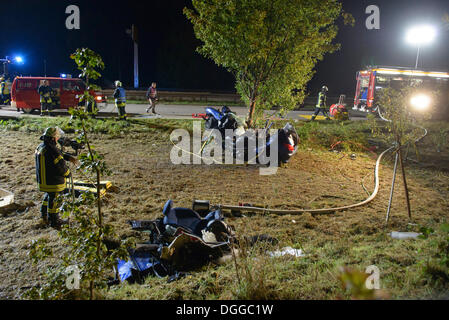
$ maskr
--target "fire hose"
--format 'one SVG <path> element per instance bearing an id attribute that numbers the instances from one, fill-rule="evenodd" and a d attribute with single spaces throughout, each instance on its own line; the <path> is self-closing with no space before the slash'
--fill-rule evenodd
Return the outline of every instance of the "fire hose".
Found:
<path id="1" fill-rule="evenodd" d="M 248 206 L 222 205 L 216 205 L 217 208 L 222 209 L 226 209 L 239 212 L 242 211 L 247 211 L 268 213 L 280 215 L 290 215 L 307 213 L 333 213 L 337 211 L 342 211 L 366 205 L 376 198 L 380 188 L 379 176 L 380 166 L 381 161 L 385 154 L 397 148 L 396 144 L 393 144 L 392 146 L 381 153 L 377 159 L 375 169 L 375 187 L 373 192 L 368 198 L 361 202 L 350 205 L 338 207 L 331 208 L 315 209 L 295 209 L 291 210 L 287 209 L 274 209 L 259 207 Z M 415 125 L 417 127 L 423 130 L 425 132 L 422 136 L 415 140 L 415 144 L 416 143 L 423 139 L 428 133 L 426 129 L 422 127 Z M 392 122 L 391 120 L 385 119 L 381 114 L 378 108 L 379 117 L 384 121 Z"/>

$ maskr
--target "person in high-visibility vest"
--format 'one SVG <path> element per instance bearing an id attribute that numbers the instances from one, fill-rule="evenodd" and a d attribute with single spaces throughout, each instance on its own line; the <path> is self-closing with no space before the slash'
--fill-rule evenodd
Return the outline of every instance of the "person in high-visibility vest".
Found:
<path id="1" fill-rule="evenodd" d="M 118 114 L 119 120 L 126 120 L 127 117 L 125 109 L 126 105 L 126 92 L 124 88 L 123 89 L 122 84 L 118 79 L 115 83 L 116 88 L 113 94 L 113 96 L 115 99 L 115 104 L 118 110 Z"/>
<path id="2" fill-rule="evenodd" d="M 9 104 L 10 100 L 10 93 L 9 86 L 7 81 L 3 76 L 1 77 L 0 78 L 0 103 L 1 105 L 5 105 Z"/>
<path id="3" fill-rule="evenodd" d="M 323 86 L 319 94 L 318 99 L 315 110 L 314 114 L 312 116 L 311 120 L 314 121 L 316 117 L 319 113 L 320 111 L 326 118 L 326 120 L 330 120 L 330 118 L 328 114 L 326 108 L 327 110 L 326 102 L 327 98 L 327 94 L 328 90 L 327 86 Z"/>
<path id="4" fill-rule="evenodd" d="M 59 211 L 57 201 L 57 196 L 67 188 L 66 181 L 70 174 L 70 170 L 65 160 L 77 164 L 77 158 L 68 154 L 64 154 L 58 149 L 57 145 L 58 141 L 64 133 L 59 127 L 48 127 L 40 138 L 42 142 L 37 148 L 35 152 L 36 176 L 39 191 L 45 192 L 41 207 L 41 216 L 45 223 L 50 223 L 51 227 L 59 229 L 62 225 L 68 222 L 59 219 Z"/>
<path id="5" fill-rule="evenodd" d="M 52 89 L 49 85 L 49 84 L 48 80 L 43 80 L 41 85 L 39 86 L 38 91 L 38 92 L 40 96 L 41 112 L 40 116 L 48 115 L 52 115 L 51 113 L 53 100 L 52 99 Z"/>

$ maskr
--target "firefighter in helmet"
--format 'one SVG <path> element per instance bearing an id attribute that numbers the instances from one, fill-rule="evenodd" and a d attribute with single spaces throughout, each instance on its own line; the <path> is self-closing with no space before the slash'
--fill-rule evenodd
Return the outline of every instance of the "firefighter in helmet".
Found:
<path id="1" fill-rule="evenodd" d="M 53 100 L 52 99 L 53 90 L 49 85 L 49 84 L 48 80 L 43 80 L 41 85 L 39 86 L 38 91 L 38 92 L 40 96 L 41 112 L 40 116 L 48 115 L 52 115 L 52 112 L 51 114 Z"/>
<path id="2" fill-rule="evenodd" d="M 3 75 L 1 78 L 0 76 L 0 104 L 5 105 L 9 104 L 10 100 L 10 94 L 8 82 Z"/>
<path id="3" fill-rule="evenodd" d="M 118 110 L 118 114 L 119 120 L 126 120 L 127 115 L 125 110 L 126 104 L 126 92 L 124 88 L 123 89 L 122 84 L 118 79 L 115 83 L 116 88 L 113 94 L 113 96 L 115 99 L 115 104 Z"/>
<path id="4" fill-rule="evenodd" d="M 329 116 L 326 109 L 327 108 L 326 106 L 327 94 L 328 90 L 327 86 L 323 86 L 318 96 L 318 100 L 316 106 L 315 111 L 311 119 L 313 122 L 320 111 L 326 118 L 326 120 L 330 120 Z"/>
<path id="5" fill-rule="evenodd" d="M 59 229 L 64 224 L 68 222 L 59 218 L 59 211 L 56 197 L 66 189 L 66 180 L 70 174 L 70 170 L 66 162 L 69 161 L 75 164 L 78 162 L 76 157 L 66 154 L 62 154 L 61 150 L 57 147 L 57 143 L 64 133 L 59 127 L 48 127 L 40 138 L 42 142 L 37 148 L 35 152 L 36 171 L 36 175 L 39 191 L 45 192 L 40 211 L 42 218 L 47 225 L 49 222 L 51 227 Z"/>

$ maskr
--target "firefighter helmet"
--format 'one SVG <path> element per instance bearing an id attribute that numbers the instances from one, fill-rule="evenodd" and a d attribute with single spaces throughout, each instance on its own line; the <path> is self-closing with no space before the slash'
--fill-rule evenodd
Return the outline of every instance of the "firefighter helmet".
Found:
<path id="1" fill-rule="evenodd" d="M 121 87 L 122 85 L 122 83 L 118 80 L 116 81 L 115 82 L 115 86 L 117 87 Z"/>
<path id="2" fill-rule="evenodd" d="M 328 87 L 327 86 L 323 86 L 322 88 L 322 92 L 328 92 Z"/>
<path id="3" fill-rule="evenodd" d="M 63 130 L 58 127 L 48 127 L 45 131 L 43 135 L 45 137 L 53 138 L 57 138 L 58 139 L 64 135 L 64 134 Z"/>

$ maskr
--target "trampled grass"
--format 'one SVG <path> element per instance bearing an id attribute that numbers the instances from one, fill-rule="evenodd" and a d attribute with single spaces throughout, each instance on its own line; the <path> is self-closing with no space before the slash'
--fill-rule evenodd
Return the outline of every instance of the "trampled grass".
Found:
<path id="1" fill-rule="evenodd" d="M 438 246 L 447 236 L 438 226 L 448 221 L 449 196 L 448 144 L 432 138 L 445 124 L 431 123 L 429 136 L 419 148 L 421 155 L 419 159 L 411 152 L 407 167 L 414 224 L 408 222 L 401 178 L 397 182 L 390 223 L 386 226 L 385 217 L 392 174 L 391 157 L 384 160 L 381 167 L 381 190 L 375 200 L 366 206 L 346 211 L 320 215 L 305 214 L 281 216 L 247 212 L 241 217 L 227 215 L 226 222 L 233 227 L 239 237 L 266 234 L 279 240 L 275 247 L 263 243 L 258 247 L 247 248 L 244 255 L 237 256 L 237 269 L 234 259 L 228 259 L 221 264 L 211 263 L 174 282 L 154 277 L 147 278 L 144 285 L 119 284 L 101 292 L 101 297 L 108 299 L 347 299 L 352 296 L 342 286 L 338 278 L 343 266 L 363 271 L 372 264 L 379 268 L 381 288 L 393 299 L 426 298 L 442 298 L 448 290 L 448 269 L 440 264 L 441 252 Z M 92 143 L 105 159 L 113 173 L 105 179 L 112 180 L 117 189 L 104 199 L 105 220 L 113 225 L 119 238 L 134 236 L 144 240 L 146 235 L 133 232 L 126 221 L 130 219 L 153 219 L 161 216 L 161 210 L 166 200 L 171 199 L 180 207 L 190 207 L 193 199 L 207 199 L 213 204 L 251 203 L 279 208 L 318 208 L 351 204 L 365 199 L 367 195 L 361 184 L 363 177 L 366 190 L 371 193 L 374 187 L 372 175 L 376 155 L 384 146 L 371 137 L 368 122 L 323 123 L 294 122 L 301 139 L 301 148 L 287 166 L 279 169 L 275 176 L 259 176 L 257 167 L 241 165 L 172 165 L 169 156 L 172 145 L 169 139 L 171 131 L 178 128 L 191 129 L 191 120 L 131 120 L 129 124 L 108 120 L 89 121 Z M 28 119 L 0 122 L 2 141 L 0 148 L 0 187 L 14 191 L 18 208 L 0 216 L 0 264 L 3 271 L 0 283 L 0 299 L 20 298 L 25 289 L 45 281 L 39 274 L 46 265 L 32 266 L 27 254 L 31 240 L 43 237 L 49 239 L 55 249 L 61 248 L 56 231 L 43 227 L 39 218 L 39 205 L 42 195 L 36 190 L 34 167 L 34 149 L 39 143 L 39 136 L 48 125 L 60 125 L 71 137 L 75 136 L 65 118 L 50 119 Z M 426 239 L 396 240 L 387 235 L 392 231 L 419 231 L 422 226 L 436 230 Z M 266 252 L 288 246 L 304 249 L 306 256 L 297 258 L 289 256 L 272 258 Z M 75 171 L 75 178 L 86 178 Z"/>

